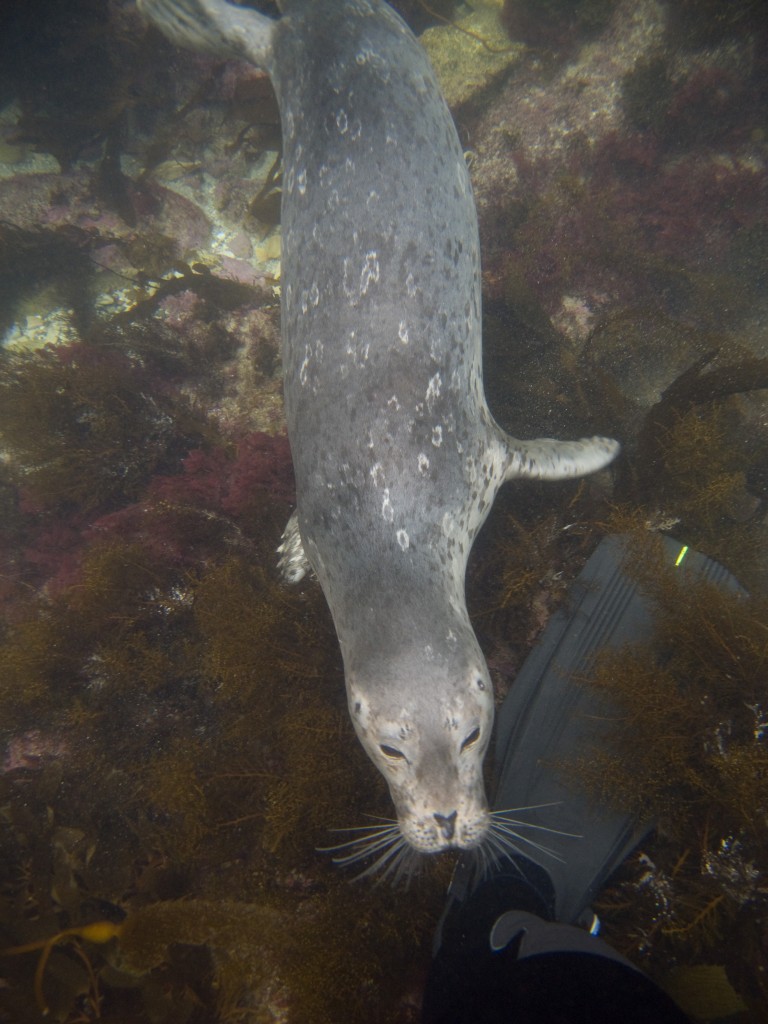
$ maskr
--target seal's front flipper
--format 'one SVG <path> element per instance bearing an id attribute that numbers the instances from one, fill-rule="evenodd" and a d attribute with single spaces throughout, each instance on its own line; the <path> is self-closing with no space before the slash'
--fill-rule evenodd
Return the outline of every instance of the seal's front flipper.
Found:
<path id="1" fill-rule="evenodd" d="M 294 510 L 284 530 L 281 542 L 277 550 L 279 556 L 278 567 L 284 581 L 288 583 L 297 583 L 307 574 L 312 572 L 311 566 L 304 550 L 299 528 L 298 513 Z"/>
<path id="2" fill-rule="evenodd" d="M 610 463 L 618 453 L 620 446 L 618 442 L 605 437 L 595 437 L 573 441 L 562 441 L 546 438 L 527 441 L 522 441 L 503 435 L 503 441 L 507 457 L 504 480 L 509 480 L 521 477 L 539 479 L 556 480 L 582 476 L 598 471 Z"/>
<path id="3" fill-rule="evenodd" d="M 273 20 L 251 9 L 234 6 L 222 0 L 138 0 L 138 6 L 143 15 L 178 46 L 227 58 L 238 58 L 246 60 L 265 70 L 269 69 L 272 47 L 272 34 L 275 24 Z"/>

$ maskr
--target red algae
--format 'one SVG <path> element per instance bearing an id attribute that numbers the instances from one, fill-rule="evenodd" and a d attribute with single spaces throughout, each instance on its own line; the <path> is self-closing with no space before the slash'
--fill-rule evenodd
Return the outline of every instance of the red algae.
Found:
<path id="1" fill-rule="evenodd" d="M 745 239 L 755 239 L 754 263 L 765 258 L 754 234 L 768 223 L 768 200 L 762 120 L 767 95 L 759 47 L 765 43 L 765 28 L 755 19 L 740 17 L 738 33 L 721 48 L 685 53 L 672 43 L 672 27 L 666 27 L 661 5 L 645 0 L 640 4 L 604 5 L 605 31 L 557 65 L 531 55 L 475 126 L 472 164 L 483 235 L 491 250 L 485 261 L 485 277 L 491 289 L 511 271 L 526 282 L 550 316 L 559 312 L 566 297 L 606 311 L 629 304 L 658 302 L 673 315 L 689 316 L 701 324 L 720 312 L 715 278 L 729 278 L 735 263 L 744 264 Z M 749 305 L 759 273 L 739 276 L 729 316 Z M 507 18 L 533 17 L 531 4 L 508 3 Z M 564 25 L 588 4 L 560 10 Z M 545 31 L 546 17 L 536 24 Z M 555 24 L 557 10 L 548 11 Z"/>
<path id="2" fill-rule="evenodd" d="M 238 517 L 248 510 L 261 493 L 286 506 L 293 501 L 295 493 L 290 449 L 286 434 L 272 435 L 256 431 L 243 436 L 235 442 L 234 454 L 224 449 L 209 451 L 198 449 L 189 453 L 183 460 L 181 474 L 156 478 L 148 495 L 155 500 L 175 502 L 185 501 Z"/>

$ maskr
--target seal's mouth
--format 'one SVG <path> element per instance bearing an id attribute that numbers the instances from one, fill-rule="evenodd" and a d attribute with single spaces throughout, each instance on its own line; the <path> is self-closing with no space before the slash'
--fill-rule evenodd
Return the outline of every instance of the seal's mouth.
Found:
<path id="1" fill-rule="evenodd" d="M 317 849 L 332 854 L 333 863 L 343 867 L 356 867 L 362 865 L 364 869 L 354 878 L 376 877 L 377 881 L 389 880 L 395 884 L 403 880 L 408 881 L 421 870 L 425 855 L 451 851 L 469 851 L 474 853 L 482 875 L 509 856 L 525 855 L 526 849 L 561 861 L 560 855 L 546 845 L 546 834 L 580 837 L 525 820 L 522 816 L 547 804 L 489 812 L 484 812 L 483 827 L 476 830 L 471 839 L 456 837 L 456 821 L 448 822 L 451 816 L 433 815 L 433 818 L 443 818 L 442 832 L 438 821 L 433 831 L 440 835 L 440 839 L 419 845 L 413 842 L 407 832 L 408 826 L 395 819 L 378 819 L 378 823 L 332 830 L 349 836 L 341 843 Z"/>
<path id="2" fill-rule="evenodd" d="M 436 813 L 433 815 L 439 831 L 442 835 L 443 839 L 450 842 L 454 838 L 456 826 L 456 821 L 458 812 L 455 810 L 447 816 Z"/>
<path id="3" fill-rule="evenodd" d="M 449 813 L 435 812 L 421 816 L 402 814 L 399 820 L 401 834 L 410 847 L 418 853 L 430 854 L 453 849 L 460 850 L 473 849 L 482 843 L 490 825 L 490 815 L 483 800 L 483 805 L 453 810 Z"/>
<path id="4" fill-rule="evenodd" d="M 395 884 L 403 880 L 408 881 L 420 872 L 426 855 L 471 849 L 483 840 L 481 836 L 473 843 L 460 843 L 456 834 L 456 813 L 449 816 L 433 815 L 443 821 L 441 825 L 437 823 L 430 829 L 414 832 L 412 826 L 393 819 L 382 819 L 380 824 L 333 830 L 349 834 L 350 838 L 336 845 L 318 849 L 332 854 L 333 863 L 343 867 L 364 865 L 363 870 L 354 878 L 376 877 L 377 881 L 389 880 Z M 415 842 L 411 839 L 411 835 L 418 837 Z"/>

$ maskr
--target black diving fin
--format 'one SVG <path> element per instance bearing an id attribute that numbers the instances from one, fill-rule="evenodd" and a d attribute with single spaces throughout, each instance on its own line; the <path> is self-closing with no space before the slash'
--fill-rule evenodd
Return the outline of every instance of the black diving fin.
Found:
<path id="1" fill-rule="evenodd" d="M 620 536 L 609 536 L 602 541 L 572 585 L 566 604 L 553 615 L 519 673 L 497 715 L 496 762 L 499 776 L 493 808 L 520 819 L 519 837 L 533 837 L 534 843 L 516 842 L 521 856 L 508 858 L 507 875 L 511 868 L 540 878 L 542 868 L 551 881 L 554 894 L 549 900 L 552 918 L 558 922 L 587 924 L 587 908 L 609 877 L 651 828 L 653 822 L 638 822 L 630 815 L 597 805 L 594 799 L 564 778 L 562 765 L 599 745 L 610 728 L 613 709 L 603 694 L 582 682 L 598 652 L 653 638 L 653 601 L 625 571 L 627 540 Z M 744 592 L 733 576 L 717 562 L 665 536 L 662 541 L 665 560 L 691 579 L 702 579 L 738 592 Z M 478 859 L 471 850 L 461 856 L 451 886 L 445 916 L 480 884 Z"/>

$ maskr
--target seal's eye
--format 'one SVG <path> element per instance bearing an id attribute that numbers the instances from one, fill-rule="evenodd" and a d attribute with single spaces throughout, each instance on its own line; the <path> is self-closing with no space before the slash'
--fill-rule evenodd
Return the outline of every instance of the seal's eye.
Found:
<path id="1" fill-rule="evenodd" d="M 461 745 L 461 753 L 476 743 L 480 736 L 480 730 L 479 727 L 470 732 Z"/>
<path id="2" fill-rule="evenodd" d="M 394 747 L 382 744 L 380 747 L 381 751 L 388 757 L 395 759 L 405 759 L 405 754 L 401 751 Z"/>

